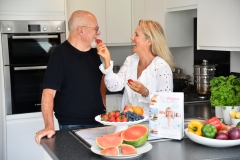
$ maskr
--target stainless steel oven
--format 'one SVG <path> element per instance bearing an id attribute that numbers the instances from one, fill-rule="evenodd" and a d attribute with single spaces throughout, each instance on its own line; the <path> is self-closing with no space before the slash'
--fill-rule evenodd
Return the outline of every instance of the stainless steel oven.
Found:
<path id="1" fill-rule="evenodd" d="M 7 115 L 24 113 L 39 112 L 41 111 L 41 105 L 42 85 L 45 72 L 51 53 L 54 47 L 66 40 L 65 29 L 65 21 L 1 21 L 1 34 L 3 50 L 4 78 L 5 88 L 6 105 L 6 109 Z"/>

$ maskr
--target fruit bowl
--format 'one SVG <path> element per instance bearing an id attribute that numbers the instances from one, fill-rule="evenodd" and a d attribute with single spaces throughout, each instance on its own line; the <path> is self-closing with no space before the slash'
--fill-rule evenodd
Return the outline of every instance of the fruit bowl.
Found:
<path id="1" fill-rule="evenodd" d="M 232 125 L 236 126 L 238 123 L 239 121 L 240 123 L 240 119 L 232 118 L 231 117 L 231 121 Z"/>
<path id="2" fill-rule="evenodd" d="M 144 115 L 144 119 L 139 120 L 137 121 L 121 122 L 111 122 L 101 121 L 101 116 L 99 115 L 95 117 L 95 120 L 98 122 L 103 124 L 104 125 L 111 125 L 116 126 L 116 128 L 115 132 L 117 132 L 127 129 L 129 125 L 132 125 L 140 123 L 147 120 L 148 118 L 148 116 L 146 115 Z"/>

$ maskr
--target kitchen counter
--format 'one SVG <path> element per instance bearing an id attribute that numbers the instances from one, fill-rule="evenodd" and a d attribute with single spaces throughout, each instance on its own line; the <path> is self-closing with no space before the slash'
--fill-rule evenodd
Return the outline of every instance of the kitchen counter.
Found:
<path id="1" fill-rule="evenodd" d="M 227 148 L 214 148 L 205 146 L 195 143 L 187 138 L 180 140 L 172 140 L 152 142 L 151 143 L 153 147 L 150 151 L 135 159 L 142 160 L 174 160 L 176 159 L 181 160 L 204 159 L 225 159 L 231 160 L 240 159 L 240 146 L 231 147 Z M 57 131 L 55 135 L 51 139 L 43 138 L 41 142 L 42 146 L 51 157 L 55 160 L 100 160 L 105 158 L 96 154 L 95 154 L 89 149 L 79 140 L 72 135 L 69 131 Z M 199 103 L 195 104 L 190 104 L 184 105 L 184 110 L 185 118 L 190 118 L 199 117 L 207 119 L 214 115 L 214 108 L 211 108 L 209 103 Z"/>
<path id="2" fill-rule="evenodd" d="M 204 146 L 193 142 L 188 138 L 180 140 L 171 140 L 165 141 L 151 142 L 153 148 L 148 152 L 135 159 L 142 160 L 190 160 L 197 159 L 195 160 L 202 159 L 235 160 L 240 159 L 240 151 L 239 153 L 240 146 L 231 147 L 227 148 L 215 148 Z M 68 131 L 57 131 L 55 135 L 51 139 L 45 138 L 42 139 L 42 146 L 51 157 L 54 160 L 100 160 L 105 158 L 92 152 L 86 147 Z"/>

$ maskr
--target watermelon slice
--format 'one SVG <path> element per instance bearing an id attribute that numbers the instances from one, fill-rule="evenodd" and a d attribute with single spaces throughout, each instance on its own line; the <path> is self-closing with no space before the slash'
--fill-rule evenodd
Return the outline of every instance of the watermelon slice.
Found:
<path id="1" fill-rule="evenodd" d="M 135 125 L 131 126 L 122 132 L 121 137 L 122 137 L 125 144 L 127 144 L 131 145 L 135 147 L 139 147 L 143 145 L 147 141 L 149 133 L 148 132 L 148 128 L 144 125 Z"/>
<path id="2" fill-rule="evenodd" d="M 114 136 L 121 137 L 121 133 L 124 131 L 120 131 L 115 133 L 104 135 L 103 136 L 103 137 Z"/>
<path id="3" fill-rule="evenodd" d="M 130 145 L 126 144 L 121 144 L 120 148 L 121 147 L 122 154 L 125 155 L 137 154 L 137 152 L 136 148 Z"/>
<path id="4" fill-rule="evenodd" d="M 109 147 L 111 148 L 107 148 L 101 151 L 100 153 L 104 155 L 113 156 L 119 155 L 119 151 L 118 147 Z"/>
<path id="5" fill-rule="evenodd" d="M 97 145 L 101 148 L 104 149 L 112 147 L 118 147 L 122 144 L 123 140 L 123 138 L 122 137 L 112 136 L 106 136 L 104 137 L 97 137 L 96 140 Z"/>

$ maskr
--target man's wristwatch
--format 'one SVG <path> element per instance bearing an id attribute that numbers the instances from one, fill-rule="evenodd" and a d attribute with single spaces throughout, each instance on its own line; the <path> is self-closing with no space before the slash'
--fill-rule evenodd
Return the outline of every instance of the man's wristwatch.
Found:
<path id="1" fill-rule="evenodd" d="M 142 94 L 142 97 L 146 98 L 147 96 L 148 89 L 146 88 L 145 92 Z"/>

